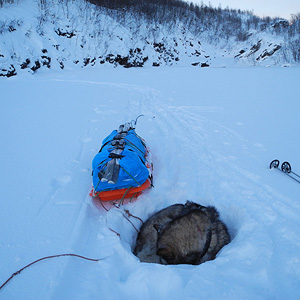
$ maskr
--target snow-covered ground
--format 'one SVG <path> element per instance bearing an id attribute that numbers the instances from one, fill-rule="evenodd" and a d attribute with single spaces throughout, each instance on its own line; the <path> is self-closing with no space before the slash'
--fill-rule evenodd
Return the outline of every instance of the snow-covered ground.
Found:
<path id="1" fill-rule="evenodd" d="M 63 257 L 45 260 L 30 267 L 14 278 L 0 291 L 0 300 L 29 299 L 73 300 L 78 299 L 231 299 L 300 299 L 300 184 L 277 170 L 268 168 L 272 159 L 289 160 L 294 171 L 300 173 L 299 148 L 299 117 L 300 103 L 299 68 L 207 68 L 203 69 L 174 67 L 150 68 L 135 69 L 101 69 L 93 68 L 74 71 L 43 72 L 33 75 L 28 74 L 1 80 L 0 117 L 1 138 L 0 241 L 0 286 L 13 273 L 33 261 L 45 256 L 66 253 L 74 253 L 93 258 L 104 258 L 97 263 L 73 257 Z M 100 148 L 102 139 L 124 122 L 134 119 L 141 114 L 146 115 L 138 120 L 137 133 L 145 139 L 151 149 L 154 166 L 154 188 L 147 191 L 134 202 L 125 206 L 132 214 L 146 220 L 153 212 L 175 203 L 184 203 L 187 199 L 206 205 L 215 205 L 229 229 L 233 241 L 223 248 L 216 259 L 198 266 L 184 265 L 169 266 L 141 263 L 131 252 L 137 233 L 134 228 L 123 216 L 121 210 L 114 208 L 107 212 L 88 196 L 91 186 L 91 161 Z M 139 219 L 129 218 L 137 228 L 141 225 Z M 119 237 L 109 229 L 121 233 Z"/>

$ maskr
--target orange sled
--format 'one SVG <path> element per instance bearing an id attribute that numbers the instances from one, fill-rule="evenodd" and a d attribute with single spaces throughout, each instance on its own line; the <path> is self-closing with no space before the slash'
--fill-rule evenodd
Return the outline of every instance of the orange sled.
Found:
<path id="1" fill-rule="evenodd" d="M 151 182 L 148 178 L 145 183 L 138 187 L 132 187 L 116 190 L 105 191 L 99 192 L 95 192 L 93 188 L 90 194 L 90 196 L 94 198 L 99 198 L 99 200 L 104 201 L 108 201 L 119 200 L 123 201 L 125 199 L 129 199 L 127 198 L 133 199 L 139 196 L 142 192 L 143 191 L 151 186 Z"/>

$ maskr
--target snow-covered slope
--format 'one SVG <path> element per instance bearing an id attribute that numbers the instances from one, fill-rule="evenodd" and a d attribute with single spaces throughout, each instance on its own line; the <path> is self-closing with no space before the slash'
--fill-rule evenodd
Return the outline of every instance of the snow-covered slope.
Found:
<path id="1" fill-rule="evenodd" d="M 96 68 L 67 71 L 49 71 L 1 79 L 0 120 L 1 135 L 0 242 L 0 285 L 15 271 L 43 256 L 65 253 L 73 253 L 93 258 L 104 258 L 97 263 L 73 257 L 54 258 L 34 265 L 13 278 L 0 292 L 0 300 L 27 299 L 79 300 L 86 299 L 231 299 L 284 299 L 295 300 L 300 298 L 300 209 L 299 184 L 277 170 L 268 168 L 272 159 L 289 160 L 294 171 L 300 173 L 299 150 L 299 68 L 193 68 L 189 67 L 161 68 L 144 67 L 128 69 L 110 69 Z M 198 266 L 185 265 L 169 266 L 141 263 L 131 252 L 137 233 L 132 225 L 124 218 L 121 210 L 115 208 L 107 212 L 88 196 L 91 186 L 91 163 L 104 137 L 123 122 L 134 119 L 141 114 L 146 115 L 138 121 L 137 131 L 147 142 L 152 152 L 154 167 L 154 187 L 124 208 L 144 220 L 155 211 L 175 203 L 183 203 L 188 199 L 206 205 L 214 205 L 219 211 L 222 219 L 228 226 L 233 241 L 219 253 L 216 259 Z M 131 217 L 131 221 L 138 229 L 140 221 Z M 110 229 L 120 233 L 119 237 Z"/>
<path id="2" fill-rule="evenodd" d="M 204 67 L 209 66 L 224 67 L 238 64 L 281 65 L 288 63 L 295 63 L 283 35 L 273 34 L 269 31 L 253 30 L 242 32 L 248 36 L 243 41 L 238 41 L 236 36 L 226 37 L 222 32 L 222 25 L 219 32 L 216 26 L 210 25 L 210 29 L 197 27 L 196 19 L 191 17 L 189 22 L 194 26 L 186 24 L 179 20 L 170 22 L 161 23 L 152 20 L 147 23 L 144 18 L 140 18 L 129 12 L 123 15 L 109 14 L 84 0 L 68 1 L 48 0 L 45 5 L 41 6 L 40 1 L 24 0 L 17 4 L 6 5 L 0 9 L 0 75 L 9 77 L 24 72 L 35 72 L 41 68 L 49 69 L 80 68 L 90 66 L 118 66 L 131 67 L 171 65 Z"/>

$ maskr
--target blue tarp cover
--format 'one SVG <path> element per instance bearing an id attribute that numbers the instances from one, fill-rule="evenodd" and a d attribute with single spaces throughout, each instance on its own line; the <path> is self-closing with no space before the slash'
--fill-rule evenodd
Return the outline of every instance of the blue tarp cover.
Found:
<path id="1" fill-rule="evenodd" d="M 108 156 L 115 148 L 111 143 L 118 132 L 115 130 L 103 140 L 101 150 L 94 158 L 92 163 L 93 173 L 93 184 L 95 192 L 119 189 L 131 187 L 136 187 L 142 185 L 146 181 L 149 176 L 149 172 L 145 164 L 145 157 L 146 149 L 144 145 L 133 129 L 131 129 L 123 139 L 125 142 L 125 147 L 121 154 L 123 157 L 119 160 L 120 167 L 118 181 L 114 184 L 106 182 L 101 182 L 98 176 L 98 173 L 105 170 L 107 163 L 112 159 Z"/>

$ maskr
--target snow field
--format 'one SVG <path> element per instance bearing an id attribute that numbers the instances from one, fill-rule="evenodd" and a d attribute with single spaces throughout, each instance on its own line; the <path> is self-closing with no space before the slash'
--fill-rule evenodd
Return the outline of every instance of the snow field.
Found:
<path id="1" fill-rule="evenodd" d="M 300 169 L 298 158 L 299 142 L 299 124 L 298 120 L 299 102 L 299 68 L 225 68 L 219 69 L 167 68 L 117 69 L 87 69 L 79 71 L 42 72 L 1 81 L 1 113 L 0 124 L 2 140 L 0 205 L 1 259 L 0 283 L 4 282 L 11 274 L 32 261 L 44 256 L 70 252 L 103 260 L 97 263 L 84 261 L 76 258 L 59 258 L 37 264 L 25 270 L 0 291 L 0 299 L 35 299 L 41 295 L 45 299 L 165 299 L 297 299 L 300 295 L 299 184 L 277 170 L 269 170 L 268 165 L 272 159 L 289 160 L 295 172 Z M 151 150 L 154 167 L 154 188 L 144 193 L 136 202 L 127 204 L 125 208 L 144 220 L 154 212 L 169 205 L 190 200 L 206 205 L 214 205 L 227 225 L 233 241 L 221 250 L 216 259 L 198 266 L 181 265 L 169 266 L 141 263 L 131 252 L 137 233 L 133 226 L 124 218 L 122 210 L 113 208 L 108 212 L 88 196 L 91 186 L 91 161 L 100 148 L 102 139 L 124 122 L 134 119 L 141 114 L 146 115 L 138 120 L 137 133 L 145 139 Z M 129 218 L 138 229 L 141 223 L 138 219 Z"/>

